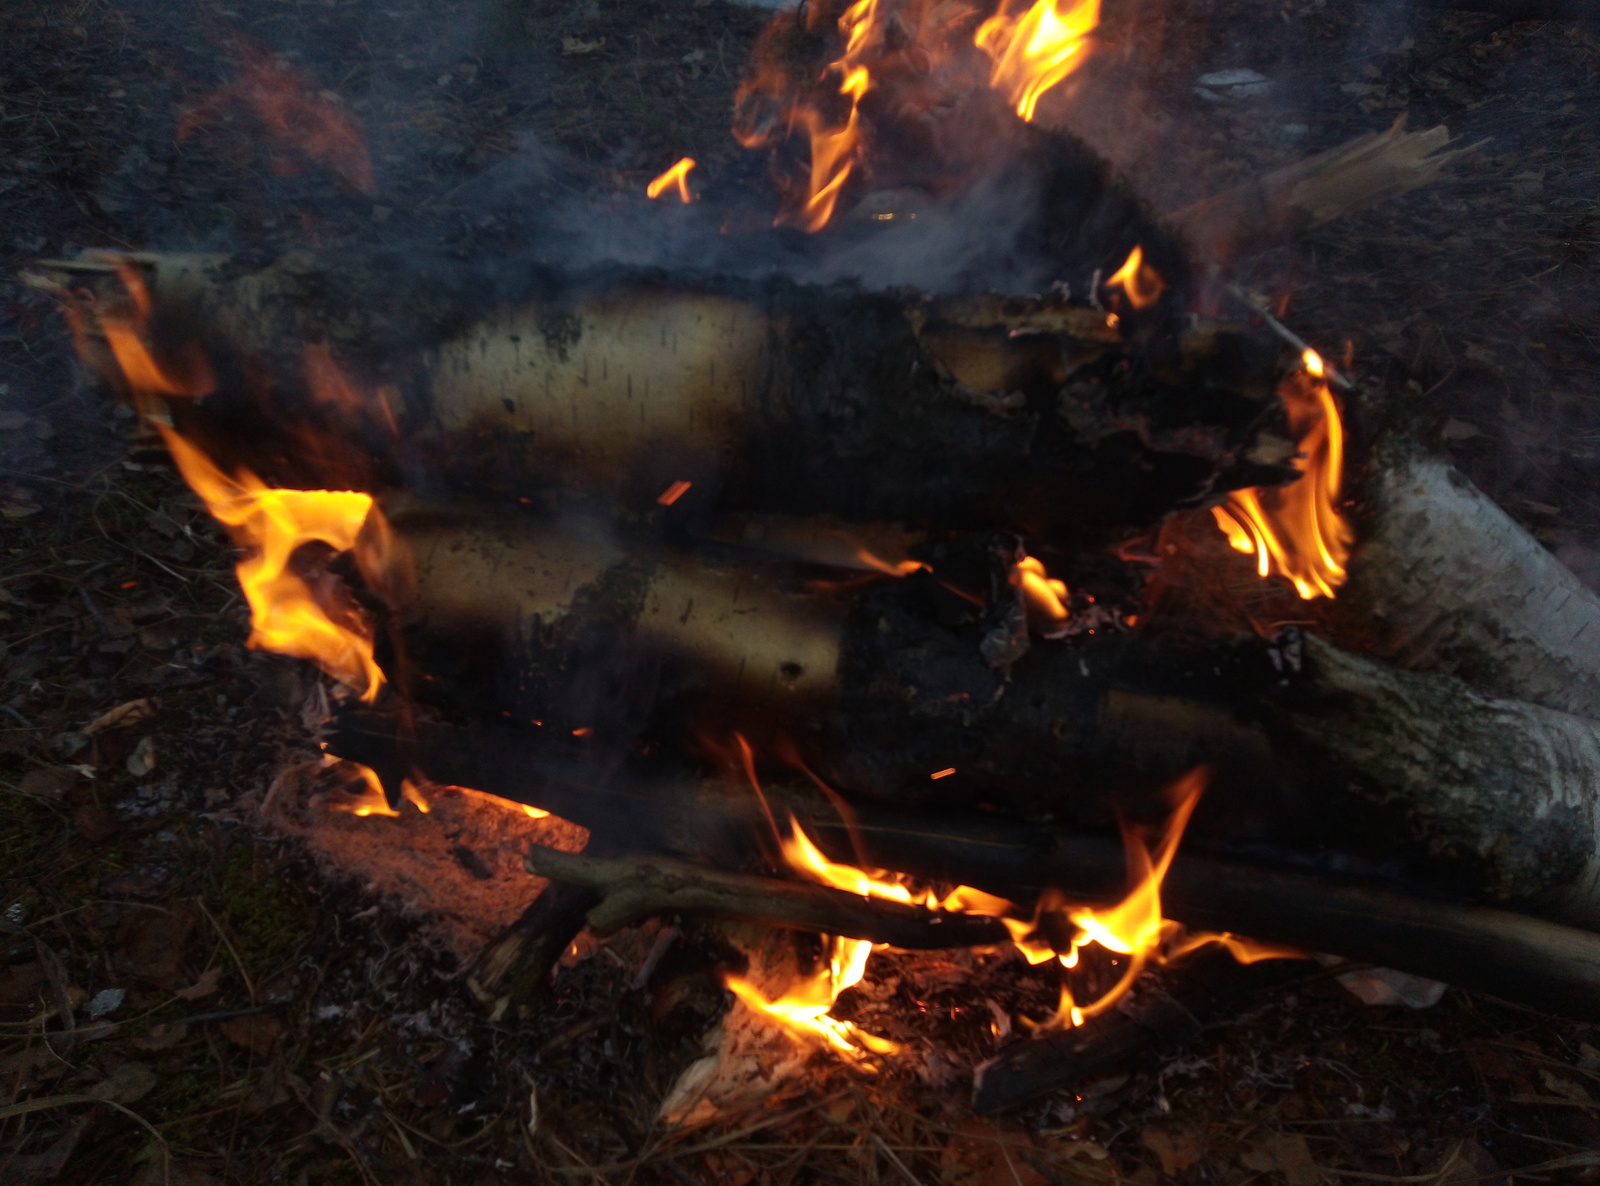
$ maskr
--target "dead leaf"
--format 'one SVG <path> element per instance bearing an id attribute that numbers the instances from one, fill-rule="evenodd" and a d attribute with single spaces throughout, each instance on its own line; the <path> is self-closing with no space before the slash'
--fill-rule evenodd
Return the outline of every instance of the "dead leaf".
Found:
<path id="1" fill-rule="evenodd" d="M 274 1017 L 263 1014 L 253 1014 L 229 1019 L 220 1024 L 219 1029 L 231 1041 L 264 1057 L 270 1053 L 272 1046 L 282 1029 L 281 1023 Z"/>
<path id="2" fill-rule="evenodd" d="M 1437 1186 L 1507 1186 L 1508 1179 L 1500 1174 L 1500 1167 L 1492 1155 L 1474 1140 L 1466 1139 L 1450 1149 L 1429 1172 L 1434 1175 Z"/>
<path id="3" fill-rule="evenodd" d="M 126 761 L 127 771 L 136 777 L 143 777 L 149 774 L 157 765 L 156 749 L 153 737 L 145 736 L 138 743 Z"/>
<path id="4" fill-rule="evenodd" d="M 187 1036 L 188 1026 L 182 1022 L 159 1023 L 151 1027 L 147 1035 L 133 1040 L 131 1044 L 138 1049 L 150 1052 L 160 1052 L 170 1049 L 178 1044 Z"/>
<path id="5" fill-rule="evenodd" d="M 1591 1103 L 1592 1099 L 1589 1093 L 1581 1084 L 1558 1076 L 1547 1070 L 1541 1070 L 1540 1075 L 1545 1086 L 1554 1094 L 1578 1103 Z"/>
<path id="6" fill-rule="evenodd" d="M 1469 422 L 1451 417 L 1445 423 L 1441 432 L 1442 439 L 1449 441 L 1457 441 L 1471 439 L 1483 435 L 1481 430 L 1475 425 Z"/>
<path id="7" fill-rule="evenodd" d="M 68 767 L 47 767 L 33 769 L 24 774 L 18 784 L 18 789 L 24 794 L 54 801 L 62 799 L 78 781 L 79 776 L 76 770 Z"/>
<path id="8" fill-rule="evenodd" d="M 1290 1186 L 1316 1186 L 1321 1176 L 1311 1157 L 1305 1138 L 1297 1134 L 1270 1133 L 1260 1142 L 1240 1156 L 1240 1162 L 1245 1168 L 1261 1172 L 1277 1171 L 1283 1173 Z"/>
<path id="9" fill-rule="evenodd" d="M 108 730 L 129 726 L 140 722 L 154 715 L 157 705 L 148 698 L 139 698 L 121 704 L 98 717 L 82 730 L 83 735 L 90 736 Z"/>
<path id="10" fill-rule="evenodd" d="M 75 809 L 73 817 L 74 824 L 80 835 L 92 843 L 100 843 L 113 837 L 122 827 L 121 822 L 114 814 L 91 804 L 82 804 Z"/>
<path id="11" fill-rule="evenodd" d="M 1158 1157 L 1164 1174 L 1171 1176 L 1198 1163 L 1205 1152 L 1204 1144 L 1198 1132 L 1183 1127 L 1150 1125 L 1146 1127 L 1141 1134 L 1142 1143 Z"/>
<path id="12" fill-rule="evenodd" d="M 38 505 L 18 502 L 7 500 L 0 503 L 0 515 L 7 519 L 17 520 L 28 517 L 39 512 L 42 508 Z"/>
<path id="13" fill-rule="evenodd" d="M 188 940 L 195 924 L 194 914 L 181 906 L 163 909 L 141 909 L 130 912 L 119 925 L 114 941 L 114 962 L 116 967 L 130 976 L 162 988 L 176 984 L 182 976 L 182 965 Z"/>
<path id="14" fill-rule="evenodd" d="M 602 37 L 594 40 L 586 40 L 572 36 L 563 36 L 562 41 L 563 54 L 570 56 L 586 55 L 596 52 L 604 47 L 606 38 Z"/>
<path id="15" fill-rule="evenodd" d="M 174 991 L 174 997 L 188 1001 L 198 1000 L 214 994 L 218 989 L 218 982 L 220 974 L 220 967 L 212 966 L 203 971 L 192 986 Z"/>
<path id="16" fill-rule="evenodd" d="M 123 1064 L 99 1083 L 89 1088 L 86 1094 L 124 1105 L 133 1103 L 147 1095 L 160 1081 L 155 1071 L 143 1064 L 130 1062 Z"/>

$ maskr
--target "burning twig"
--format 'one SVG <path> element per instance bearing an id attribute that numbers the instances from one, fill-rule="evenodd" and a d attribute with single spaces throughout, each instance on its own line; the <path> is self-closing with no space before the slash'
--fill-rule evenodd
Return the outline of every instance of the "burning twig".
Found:
<path id="1" fill-rule="evenodd" d="M 525 860 L 529 871 L 561 883 L 582 886 L 603 895 L 587 916 L 591 928 L 603 936 L 655 916 L 681 913 L 742 921 L 843 936 L 913 950 L 1002 945 L 1009 942 L 1009 933 L 997 919 L 978 915 L 949 913 L 896 902 L 867 898 L 829 887 L 728 872 L 664 857 L 596 858 L 533 845 Z"/>

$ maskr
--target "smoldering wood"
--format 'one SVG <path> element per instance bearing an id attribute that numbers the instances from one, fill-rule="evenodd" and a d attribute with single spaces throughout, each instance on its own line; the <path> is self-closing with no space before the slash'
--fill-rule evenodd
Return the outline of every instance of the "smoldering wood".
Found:
<path id="1" fill-rule="evenodd" d="M 1375 882 L 1355 882 L 1320 873 L 1194 855 L 1181 851 L 1162 885 L 1163 914 L 1197 930 L 1223 931 L 1401 970 L 1586 1019 L 1600 1018 L 1600 935 L 1494 907 L 1433 899 Z M 583 826 L 621 851 L 677 855 L 714 863 L 747 859 L 771 832 L 754 792 L 737 793 L 723 783 L 619 767 L 581 755 L 561 761 L 512 727 L 436 732 L 400 747 L 391 722 L 367 709 L 348 710 L 329 740 L 329 750 L 397 780 L 420 769 L 436 781 L 461 783 L 543 808 Z M 775 818 L 794 817 L 830 859 L 894 870 L 933 883 L 970 885 L 1016 902 L 1022 910 L 1048 887 L 1085 901 L 1116 901 L 1126 889 L 1126 854 L 1117 837 L 982 812 L 903 808 L 850 796 L 848 823 L 819 789 L 774 782 L 763 789 Z"/>
<path id="2" fill-rule="evenodd" d="M 560 883 L 584 887 L 601 895 L 587 915 L 590 929 L 603 936 L 653 917 L 678 914 L 751 922 L 872 941 L 910 950 L 990 946 L 1008 943 L 1008 932 L 996 918 L 936 911 L 887 900 L 876 900 L 831 887 L 726 871 L 704 865 L 661 857 L 599 858 L 532 845 L 524 860 L 528 871 Z"/>
<path id="3" fill-rule="evenodd" d="M 1451 674 L 1488 693 L 1600 721 L 1600 600 L 1531 535 L 1451 465 L 1400 437 L 1379 441 L 1359 491 L 1362 514 L 1346 583 L 1332 609 L 1342 637 L 1346 633 L 1366 651 L 1405 668 Z"/>
<path id="4" fill-rule="evenodd" d="M 1176 1053 L 1198 1042 L 1206 1023 L 1269 987 L 1303 973 L 1304 965 L 1277 960 L 1242 966 L 1223 952 L 1208 952 L 1185 961 L 1170 993 L 1147 982 L 1112 1010 L 1086 1021 L 1082 1026 L 1014 1042 L 974 1069 L 972 1102 L 975 1112 L 987 1115 L 1011 1110 L 1060 1088 L 1084 1084 L 1148 1052 Z"/>
<path id="5" fill-rule="evenodd" d="M 914 523 L 987 526 L 1088 540 L 1233 487 L 1291 481 L 1293 451 L 1274 392 L 1285 358 L 1271 336 L 1218 324 L 1183 331 L 1163 313 L 1124 312 L 1116 329 L 1090 304 L 1040 299 L 927 298 L 888 293 L 611 268 L 569 277 L 524 260 L 472 266 L 418 256 L 302 253 L 259 266 L 234 258 L 153 255 L 125 256 L 147 277 L 158 357 L 204 351 L 218 378 L 205 399 L 168 399 L 178 425 L 222 461 L 250 465 L 272 484 L 377 489 L 431 473 L 499 495 L 567 501 L 588 496 L 643 512 L 674 481 L 694 484 L 668 514 L 694 519 L 713 507 Z M 108 262 L 57 267 L 50 282 L 94 327 L 97 313 L 129 304 Z M 347 371 L 354 398 L 330 399 L 307 380 L 306 348 L 326 349 Z M 115 379 L 116 367 L 100 347 L 101 368 Z M 329 441 L 352 442 L 339 457 Z"/>

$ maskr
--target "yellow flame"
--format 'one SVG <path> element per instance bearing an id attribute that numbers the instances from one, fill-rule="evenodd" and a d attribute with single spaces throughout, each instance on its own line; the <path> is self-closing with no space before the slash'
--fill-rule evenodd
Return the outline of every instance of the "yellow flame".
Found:
<path id="1" fill-rule="evenodd" d="M 655 199 L 669 188 L 675 186 L 680 199 L 685 205 L 694 199 L 687 182 L 687 173 L 696 167 L 696 161 L 689 157 L 683 157 L 647 185 L 646 191 L 648 199 Z"/>
<path id="2" fill-rule="evenodd" d="M 1164 280 L 1154 268 L 1143 261 L 1141 245 L 1135 245 L 1122 266 L 1106 281 L 1107 285 L 1121 288 L 1129 303 L 1136 310 L 1146 308 L 1158 300 L 1166 285 Z"/>
<path id="3" fill-rule="evenodd" d="M 134 319 L 104 313 L 100 325 L 137 409 L 161 434 L 183 478 L 246 553 L 237 566 L 238 579 L 251 611 L 250 646 L 311 660 L 342 683 L 361 691 L 363 700 L 375 699 L 385 680 L 374 659 L 370 629 L 352 605 L 336 607 L 342 620 L 337 622 L 306 581 L 290 567 L 294 552 L 306 542 L 321 541 L 337 551 L 350 550 L 369 515 L 379 515 L 370 495 L 354 492 L 271 489 L 246 469 L 230 476 L 170 426 L 160 412 L 162 395 L 200 395 L 195 386 L 167 373 L 155 362 L 140 333 L 152 306 L 142 278 L 126 263 L 117 269 L 133 303 Z"/>
<path id="4" fill-rule="evenodd" d="M 1074 72 L 1087 57 L 1088 38 L 1099 22 L 1100 0 L 1039 0 L 1020 14 L 1009 0 L 1003 0 L 999 10 L 979 26 L 973 42 L 992 58 L 991 86 L 1005 94 L 1023 120 L 1032 121 L 1039 98 Z"/>
<path id="5" fill-rule="evenodd" d="M 900 1044 L 864 1031 L 851 1022 L 828 1015 L 839 993 L 861 981 L 873 945 L 867 941 L 831 937 L 827 963 L 817 973 L 795 985 L 777 999 L 770 999 L 750 981 L 737 975 L 725 976 L 725 985 L 749 1007 L 779 1020 L 793 1033 L 820 1040 L 852 1062 L 872 1071 L 868 1054 L 887 1055 L 899 1052 Z"/>
<path id="6" fill-rule="evenodd" d="M 1344 581 L 1353 532 L 1336 507 L 1342 483 L 1343 431 L 1338 406 L 1326 381 L 1324 361 L 1314 350 L 1304 350 L 1301 368 L 1286 378 L 1279 389 L 1291 431 L 1298 433 L 1300 457 L 1295 462 L 1303 477 L 1286 487 L 1241 489 L 1228 494 L 1227 509 L 1213 508 L 1213 516 L 1236 550 L 1255 553 L 1260 577 L 1276 574 L 1288 578 L 1301 598 L 1332 597 Z"/>
<path id="7" fill-rule="evenodd" d="M 1011 585 L 1020 587 L 1031 626 L 1046 634 L 1058 632 L 1069 618 L 1067 603 L 1070 591 L 1064 582 L 1050 577 L 1043 563 L 1035 557 L 1025 556 L 1014 565 L 1009 577 Z"/>

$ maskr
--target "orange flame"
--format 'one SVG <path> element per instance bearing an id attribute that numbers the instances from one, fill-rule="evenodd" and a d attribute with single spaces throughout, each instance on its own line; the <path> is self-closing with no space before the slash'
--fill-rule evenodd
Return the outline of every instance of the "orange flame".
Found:
<path id="1" fill-rule="evenodd" d="M 687 173 L 696 167 L 696 161 L 689 157 L 683 157 L 647 185 L 646 192 L 649 199 L 656 199 L 670 187 L 675 187 L 681 201 L 687 205 L 694 199 L 687 182 Z"/>
<path id="2" fill-rule="evenodd" d="M 1038 0 L 1023 13 L 1008 0 L 1003 0 L 999 9 L 979 27 L 973 42 L 992 58 L 991 87 L 1005 94 L 1023 120 L 1032 121 L 1040 96 L 1073 73 L 1087 57 L 1089 35 L 1099 24 L 1100 0 Z"/>
<path id="3" fill-rule="evenodd" d="M 1044 565 L 1036 557 L 1025 556 L 1013 566 L 1009 578 L 1010 583 L 1022 591 L 1030 626 L 1047 636 L 1056 636 L 1064 632 L 1069 613 L 1066 602 L 1069 596 L 1068 586 L 1059 579 L 1050 578 Z"/>
<path id="4" fill-rule="evenodd" d="M 1155 269 L 1143 262 L 1141 245 L 1135 245 L 1124 263 L 1106 282 L 1107 286 L 1116 286 L 1121 288 L 1129 303 L 1136 310 L 1146 308 L 1157 300 L 1166 287 L 1165 281 Z"/>
<path id="5" fill-rule="evenodd" d="M 231 477 L 169 425 L 160 396 L 201 394 L 201 390 L 161 369 L 140 336 L 152 305 L 139 275 L 124 262 L 118 269 L 133 306 L 133 318 L 107 310 L 101 317 L 101 327 L 137 410 L 160 432 L 182 476 L 247 554 L 237 563 L 237 576 L 251 610 L 250 646 L 311 660 L 339 681 L 362 692 L 363 700 L 375 699 L 385 680 L 374 659 L 371 630 L 354 605 L 328 580 L 318 579 L 315 587 L 293 564 L 300 546 L 317 540 L 340 552 L 351 549 L 368 515 L 381 516 L 370 495 L 354 492 L 271 489 L 246 469 Z"/>
<path id="6" fill-rule="evenodd" d="M 1303 353 L 1303 368 L 1288 376 L 1279 387 L 1290 429 L 1300 436 L 1300 454 L 1296 466 L 1304 476 L 1287 487 L 1243 489 L 1229 493 L 1226 508 L 1212 508 L 1216 522 L 1236 550 L 1255 554 L 1260 577 L 1278 574 L 1290 580 L 1301 598 L 1333 597 L 1346 578 L 1345 565 L 1354 535 L 1337 508 L 1343 467 L 1343 430 L 1338 407 L 1326 380 L 1323 360 L 1310 348 Z"/>
<path id="7" fill-rule="evenodd" d="M 1078 967 L 1080 950 L 1093 943 L 1128 960 L 1117 983 L 1089 1005 L 1078 1005 L 1064 980 L 1057 1014 L 1042 1024 L 1044 1028 L 1078 1024 L 1112 1007 L 1130 989 L 1148 962 L 1166 962 L 1213 942 L 1223 945 L 1241 962 L 1301 956 L 1298 951 L 1258 944 L 1228 933 L 1186 934 L 1180 924 L 1162 918 L 1160 888 L 1208 778 L 1204 768 L 1197 768 L 1172 787 L 1175 805 L 1152 845 L 1136 828 L 1125 831 L 1131 889 L 1120 902 L 1107 908 L 1067 907 L 1056 892 L 1043 895 L 1031 921 L 1012 917 L 1012 902 L 972 887 L 960 886 L 941 898 L 930 889 L 914 891 L 901 875 L 834 862 L 819 850 L 791 815 L 789 837 L 782 842 L 782 854 L 793 869 L 810 879 L 846 892 L 938 910 L 996 917 L 1005 926 L 1017 950 L 1034 966 L 1055 960 L 1064 970 Z M 866 1052 L 888 1053 L 872 1043 L 884 1043 L 828 1015 L 839 992 L 860 980 L 872 945 L 866 941 L 833 938 L 831 966 L 772 1002 L 745 981 L 730 977 L 729 986 L 743 1000 L 803 1032 L 822 1038 L 853 1061 L 862 1062 Z M 1058 952 L 1044 935 L 1041 921 L 1051 913 L 1064 913 L 1076 931 L 1066 952 Z"/>

